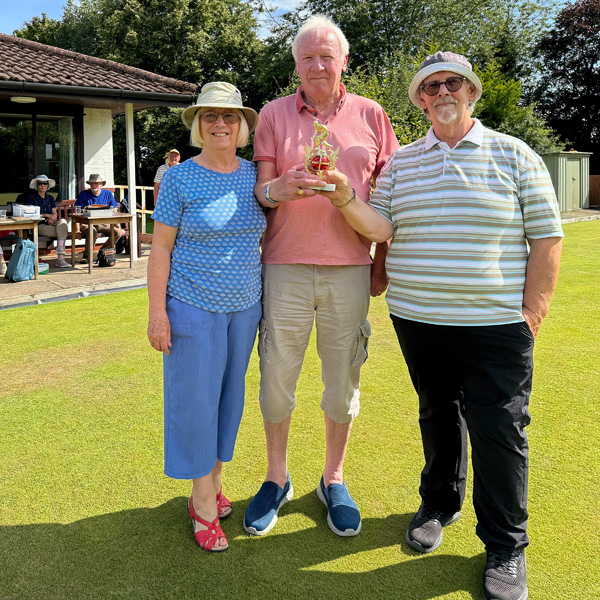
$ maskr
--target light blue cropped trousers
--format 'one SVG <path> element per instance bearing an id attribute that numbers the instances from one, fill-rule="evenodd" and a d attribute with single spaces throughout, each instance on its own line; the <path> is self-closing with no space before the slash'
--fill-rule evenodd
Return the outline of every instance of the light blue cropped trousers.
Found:
<path id="1" fill-rule="evenodd" d="M 163 355 L 164 379 L 164 433 L 165 475 L 179 479 L 194 479 L 210 474 L 218 459 L 225 463 L 232 459 L 238 431 L 243 412 L 245 393 L 245 377 L 262 310 L 260 301 L 247 310 L 227 313 L 215 313 L 202 310 L 167 295 L 167 312 L 171 326 L 172 345 L 169 355 Z"/>

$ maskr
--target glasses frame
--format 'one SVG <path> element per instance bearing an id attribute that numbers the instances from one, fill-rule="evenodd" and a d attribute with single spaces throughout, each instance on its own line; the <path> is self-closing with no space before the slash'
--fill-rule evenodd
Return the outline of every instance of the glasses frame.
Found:
<path id="1" fill-rule="evenodd" d="M 38 186 L 42 185 L 46 186 L 49 186 L 49 182 L 39 182 L 38 180 L 37 185 Z"/>
<path id="2" fill-rule="evenodd" d="M 432 97 L 438 94 L 442 84 L 444 85 L 449 92 L 453 93 L 459 91 L 463 86 L 465 79 L 466 81 L 468 77 L 456 75 L 448 78 L 444 81 L 436 82 L 438 81 L 431 81 L 420 85 L 419 88 L 424 91 L 424 93 L 431 97 Z M 452 83 L 450 88 L 447 83 L 453 80 L 458 80 L 460 83 L 456 89 L 450 89 L 455 86 Z M 432 92 L 427 91 L 427 85 Z"/>
<path id="3" fill-rule="evenodd" d="M 200 119 L 204 122 L 210 124 L 218 123 L 219 118 L 220 116 L 225 124 L 232 125 L 240 123 L 241 117 L 239 114 L 234 112 L 218 113 L 208 111 L 206 112 L 200 112 Z"/>

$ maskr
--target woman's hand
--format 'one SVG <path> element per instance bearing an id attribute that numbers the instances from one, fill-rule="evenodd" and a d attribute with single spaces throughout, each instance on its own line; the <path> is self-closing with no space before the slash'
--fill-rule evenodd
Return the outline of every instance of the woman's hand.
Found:
<path id="1" fill-rule="evenodd" d="M 155 315 L 150 315 L 147 331 L 147 335 L 152 348 L 167 355 L 169 354 L 169 349 L 171 346 L 171 334 L 170 323 L 166 312 Z"/>

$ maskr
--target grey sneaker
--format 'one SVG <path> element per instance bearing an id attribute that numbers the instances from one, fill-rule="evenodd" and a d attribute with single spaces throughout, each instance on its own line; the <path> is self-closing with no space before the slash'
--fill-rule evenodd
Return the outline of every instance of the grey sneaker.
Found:
<path id="1" fill-rule="evenodd" d="M 71 267 L 71 264 L 67 262 L 62 254 L 59 254 L 56 262 L 56 266 L 62 268 L 67 268 Z"/>
<path id="2" fill-rule="evenodd" d="M 443 528 L 457 521 L 460 517 L 460 511 L 452 514 L 446 514 L 439 510 L 422 502 L 420 507 L 410 522 L 408 528 L 406 535 L 406 542 L 414 549 L 423 553 L 428 553 L 433 551 L 439 547 L 442 542 L 443 536 Z"/>
<path id="3" fill-rule="evenodd" d="M 528 594 L 526 571 L 526 561 L 524 549 L 487 549 L 487 560 L 483 583 L 483 597 L 487 600 L 527 600 Z"/>

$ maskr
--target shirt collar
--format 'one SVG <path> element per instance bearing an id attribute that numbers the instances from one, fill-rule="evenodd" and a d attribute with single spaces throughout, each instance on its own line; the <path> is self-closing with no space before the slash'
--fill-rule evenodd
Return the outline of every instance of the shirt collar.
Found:
<path id="1" fill-rule="evenodd" d="M 469 142 L 477 146 L 481 146 L 483 139 L 483 131 L 484 127 L 478 119 L 474 119 L 475 122 L 471 128 L 463 138 L 458 142 L 457 146 L 465 142 Z M 431 126 L 427 133 L 425 144 L 427 151 L 437 144 L 443 143 L 437 138 L 434 132 L 433 126 Z"/>
<path id="2" fill-rule="evenodd" d="M 305 108 L 309 112 L 312 114 L 317 110 L 306 103 L 302 94 L 304 86 L 300 85 L 296 93 L 296 108 L 299 113 Z M 341 97 L 338 106 L 332 114 L 333 115 L 337 113 L 346 101 L 346 89 L 344 85 L 340 82 L 340 87 Z"/>

